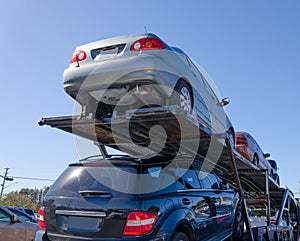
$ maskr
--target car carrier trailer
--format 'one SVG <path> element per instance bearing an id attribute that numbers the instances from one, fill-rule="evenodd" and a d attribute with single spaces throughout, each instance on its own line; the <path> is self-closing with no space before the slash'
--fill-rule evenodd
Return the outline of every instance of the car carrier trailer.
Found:
<path id="1" fill-rule="evenodd" d="M 126 152 L 133 155 L 154 154 L 163 147 L 159 154 L 166 155 L 172 155 L 176 151 L 181 151 L 180 155 L 193 156 L 205 159 L 206 163 L 217 173 L 219 177 L 228 182 L 231 187 L 238 191 L 240 199 L 239 203 L 243 215 L 240 220 L 245 229 L 244 240 L 255 241 L 299 241 L 300 227 L 300 208 L 291 190 L 279 186 L 270 176 L 267 170 L 260 170 L 249 161 L 238 153 L 232 146 L 229 139 L 228 133 L 219 134 L 215 136 L 198 120 L 191 115 L 184 112 L 177 106 L 166 106 L 141 109 L 126 112 L 125 114 L 109 118 L 97 119 L 91 114 L 42 118 L 38 124 L 42 126 L 47 125 L 85 138 L 92 141 L 97 145 L 104 156 L 108 155 L 105 146 Z M 251 221 L 250 210 L 263 210 L 266 222 L 256 227 Z M 208 149 L 211 138 L 218 139 L 216 148 L 222 148 L 218 160 L 214 160 Z M 167 135 L 167 139 L 163 138 L 160 129 L 150 135 L 152 126 L 161 126 Z M 193 153 L 196 147 L 197 153 Z"/>

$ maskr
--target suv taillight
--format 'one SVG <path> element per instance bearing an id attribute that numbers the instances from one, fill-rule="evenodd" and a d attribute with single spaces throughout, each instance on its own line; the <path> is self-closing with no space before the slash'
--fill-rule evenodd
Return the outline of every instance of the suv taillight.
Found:
<path id="1" fill-rule="evenodd" d="M 127 218 L 126 224 L 124 230 L 123 235 L 130 235 L 134 236 L 135 235 L 139 235 L 148 234 L 153 228 L 158 218 L 158 216 L 152 213 L 148 212 L 136 211 L 138 212 L 130 212 Z"/>
<path id="2" fill-rule="evenodd" d="M 71 64 L 75 62 L 77 62 L 77 63 L 86 59 L 87 56 L 85 52 L 81 50 L 76 50 L 73 54 L 71 58 L 70 63 Z"/>
<path id="3" fill-rule="evenodd" d="M 39 211 L 39 216 L 40 214 L 38 221 L 39 226 L 44 229 L 46 228 L 44 217 L 44 207 L 41 207 Z"/>
<path id="4" fill-rule="evenodd" d="M 138 50 L 136 51 L 143 50 L 159 49 L 163 49 L 167 47 L 166 46 L 160 39 L 152 37 L 147 37 L 149 38 L 143 38 L 138 40 L 133 43 L 130 49 L 131 50 Z"/>

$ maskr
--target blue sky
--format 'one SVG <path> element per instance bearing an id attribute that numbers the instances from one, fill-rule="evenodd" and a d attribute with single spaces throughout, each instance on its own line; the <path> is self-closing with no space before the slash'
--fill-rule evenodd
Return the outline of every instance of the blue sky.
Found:
<path id="1" fill-rule="evenodd" d="M 32 177 L 55 179 L 70 162 L 77 160 L 80 154 L 72 136 L 57 130 L 46 127 L 39 127 L 37 123 L 42 117 L 73 114 L 74 102 L 63 90 L 62 73 L 68 65 L 72 53 L 77 45 L 109 37 L 144 32 L 144 28 L 156 34 L 171 45 L 180 47 L 206 69 L 217 85 L 221 94 L 230 97 L 231 103 L 225 109 L 236 129 L 251 132 L 265 152 L 269 152 L 279 165 L 282 184 L 290 187 L 294 192 L 299 192 L 300 164 L 298 152 L 300 148 L 300 111 L 299 107 L 300 71 L 300 2 L 296 0 L 286 1 L 261 1 L 257 0 L 247 1 L 230 0 L 170 1 L 148 2 L 135 0 L 121 1 L 112 0 L 69 1 L 32 1 L 0 0 L 0 76 L 2 85 L 0 99 L 2 106 L 1 110 L 0 173 L 4 172 L 5 167 L 11 168 L 9 173 L 13 176 Z M 4 191 L 7 192 L 25 187 L 38 188 L 51 184 L 51 182 L 16 180 Z"/>

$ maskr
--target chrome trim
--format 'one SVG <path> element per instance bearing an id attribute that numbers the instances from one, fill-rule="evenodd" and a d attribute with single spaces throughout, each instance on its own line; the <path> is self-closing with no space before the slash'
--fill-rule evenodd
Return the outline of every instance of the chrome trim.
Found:
<path id="1" fill-rule="evenodd" d="M 106 217 L 106 213 L 104 212 L 100 212 L 84 211 L 80 211 L 64 210 L 57 210 L 56 209 L 55 214 L 59 215 L 68 216 L 74 216 L 89 217 L 98 218 L 102 218 Z"/>
<path id="2" fill-rule="evenodd" d="M 230 191 L 232 190 L 228 190 L 214 189 L 203 189 L 199 188 L 201 189 L 182 189 L 175 191 L 179 193 L 186 192 L 219 192 Z"/>

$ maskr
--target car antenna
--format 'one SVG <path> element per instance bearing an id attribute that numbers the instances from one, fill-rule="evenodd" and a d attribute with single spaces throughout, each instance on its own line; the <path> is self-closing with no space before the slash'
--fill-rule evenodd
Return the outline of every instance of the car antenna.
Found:
<path id="1" fill-rule="evenodd" d="M 144 26 L 144 30 L 147 35 L 148 33 L 147 28 L 148 27 Z"/>

